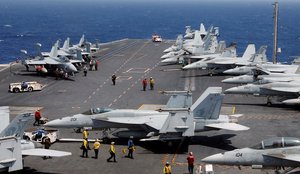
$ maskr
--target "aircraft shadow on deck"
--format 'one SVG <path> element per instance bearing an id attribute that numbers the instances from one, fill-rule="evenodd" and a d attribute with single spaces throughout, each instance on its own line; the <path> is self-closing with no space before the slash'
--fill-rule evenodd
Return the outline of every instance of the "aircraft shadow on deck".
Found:
<path id="1" fill-rule="evenodd" d="M 187 138 L 183 141 L 182 145 L 180 140 L 176 141 L 162 142 L 164 141 L 146 141 L 142 142 L 137 139 L 134 139 L 134 144 L 138 146 L 140 146 L 154 153 L 160 154 L 171 153 L 175 153 L 179 154 L 188 152 L 189 146 L 190 145 L 199 145 L 216 148 L 228 151 L 229 150 L 233 150 L 237 148 L 231 145 L 231 141 L 227 139 L 237 136 L 234 134 L 222 134 L 224 135 L 209 136 L 211 137 L 205 136 L 195 136 L 191 138 Z M 118 145 L 125 145 L 126 147 L 128 139 L 122 138 L 112 138 L 110 139 L 111 140 L 104 142 L 108 144 L 113 141 Z"/>
<path id="2" fill-rule="evenodd" d="M 41 74 L 43 75 L 38 74 L 36 71 L 24 71 L 22 72 L 14 72 L 15 75 L 26 76 L 40 77 L 45 78 L 54 78 L 55 81 L 55 75 L 53 74 L 49 74 L 45 75 Z M 58 80 L 63 80 L 74 81 L 76 80 L 72 79 L 72 75 L 71 77 L 66 79 L 64 78 L 59 77 Z"/>
<path id="3" fill-rule="evenodd" d="M 231 141 L 229 139 L 237 135 L 235 134 L 221 134 L 223 135 L 207 136 L 196 136 L 192 137 L 190 141 L 190 145 L 199 145 L 216 148 L 219 149 L 225 150 L 227 151 L 236 149 L 236 147 L 231 145 Z"/>
<path id="4" fill-rule="evenodd" d="M 252 106 L 258 106 L 267 107 L 271 108 L 269 107 L 279 108 L 287 110 L 300 110 L 299 106 L 297 105 L 291 105 L 281 104 L 279 103 L 273 104 L 270 106 L 267 105 L 267 103 L 259 103 L 261 104 L 253 103 L 237 103 L 227 102 L 223 102 L 223 104 L 233 105 L 238 106 L 238 105 L 243 106 L 249 105 Z"/>

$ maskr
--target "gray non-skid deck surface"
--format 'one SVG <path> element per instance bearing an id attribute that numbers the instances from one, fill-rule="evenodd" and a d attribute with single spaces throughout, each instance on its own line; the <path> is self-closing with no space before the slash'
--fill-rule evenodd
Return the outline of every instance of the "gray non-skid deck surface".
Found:
<path id="1" fill-rule="evenodd" d="M 42 107 L 42 114 L 51 119 L 83 112 L 93 107 L 128 108 L 137 109 L 143 104 L 154 104 L 165 105 L 169 97 L 158 93 L 161 90 L 193 90 L 193 101 L 197 99 L 208 86 L 222 86 L 224 90 L 231 86 L 219 82 L 228 76 L 207 76 L 205 71 L 181 71 L 179 65 L 162 66 L 159 62 L 164 50 L 172 44 L 171 42 L 153 43 L 149 40 L 134 40 L 130 39 L 103 46 L 98 54 L 100 62 L 98 71 L 89 71 L 86 78 L 81 71 L 69 80 L 57 80 L 53 77 L 39 77 L 33 72 L 25 72 L 25 67 L 17 64 L 0 72 L 0 105 L 16 106 L 11 109 L 15 111 L 11 117 L 20 112 L 17 108 L 21 107 L 25 110 L 31 110 L 37 107 Z M 299 125 L 299 111 L 295 108 L 282 106 L 272 107 L 266 107 L 266 98 L 226 95 L 223 107 L 227 108 L 236 107 L 236 113 L 245 114 L 239 119 L 241 124 L 249 126 L 252 130 L 242 132 L 218 131 L 199 133 L 197 137 L 192 139 L 186 150 L 195 152 L 196 164 L 200 164 L 200 159 L 213 154 L 247 146 L 251 146 L 263 139 L 275 136 L 300 136 Z M 132 174 L 143 173 L 151 174 L 156 173 L 162 173 L 163 162 L 168 161 L 173 162 L 173 173 L 187 173 L 186 159 L 187 153 L 176 153 L 176 147 L 173 153 L 169 153 L 168 147 L 163 146 L 159 143 L 149 145 L 135 142 L 140 144 L 134 154 L 135 160 L 125 158 L 121 151 L 126 147 L 126 143 L 117 140 L 116 146 L 118 163 L 107 163 L 109 144 L 103 144 L 100 148 L 100 158 L 96 160 L 92 158 L 81 158 L 80 143 L 56 143 L 50 148 L 72 152 L 73 156 L 43 160 L 37 157 L 25 157 L 25 169 L 20 173 L 128 173 Z M 12 82 L 31 81 L 31 79 L 47 85 L 44 89 L 38 92 L 14 94 L 8 92 L 8 84 Z M 259 170 L 253 170 L 243 167 L 241 171 L 235 167 L 214 166 L 215 173 L 265 173 Z M 156 80 L 155 90 L 143 92 L 141 82 L 143 78 L 149 79 L 151 76 Z M 81 138 L 82 134 L 76 134 L 72 129 L 60 129 L 60 136 L 66 138 Z M 116 74 L 118 78 L 116 86 L 111 85 L 111 74 Z M 101 134 L 96 131 L 89 134 L 91 138 L 101 137 Z M 91 150 L 89 156 L 94 155 Z"/>

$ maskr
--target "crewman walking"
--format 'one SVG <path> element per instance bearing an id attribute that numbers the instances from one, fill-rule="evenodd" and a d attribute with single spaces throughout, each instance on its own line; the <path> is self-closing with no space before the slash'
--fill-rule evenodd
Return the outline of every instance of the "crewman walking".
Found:
<path id="1" fill-rule="evenodd" d="M 166 162 L 166 163 L 163 170 L 163 174 L 171 174 L 171 167 L 169 163 L 170 162 Z"/>
<path id="2" fill-rule="evenodd" d="M 115 147 L 114 146 L 115 142 L 111 142 L 110 149 L 109 150 L 110 156 L 107 160 L 107 162 L 111 162 L 110 161 L 113 157 L 114 161 L 112 162 L 117 162 L 116 159 L 115 151 Z"/>
<path id="3" fill-rule="evenodd" d="M 51 142 L 49 137 L 47 135 L 46 138 L 44 140 L 44 147 L 45 149 L 49 149 L 51 145 Z M 44 156 L 43 159 L 52 158 L 51 156 Z"/>
<path id="4" fill-rule="evenodd" d="M 149 82 L 150 86 L 150 90 L 153 90 L 154 88 L 155 81 L 154 80 L 152 77 L 150 77 Z"/>
<path id="5" fill-rule="evenodd" d="M 143 87 L 143 91 L 146 91 L 147 85 L 147 79 L 145 78 L 142 82 Z"/>
<path id="6" fill-rule="evenodd" d="M 133 136 L 130 136 L 129 140 L 128 141 L 128 153 L 127 157 L 133 159 L 133 153 L 134 149 Z"/>
<path id="7" fill-rule="evenodd" d="M 32 124 L 35 126 L 39 126 L 40 124 L 41 114 L 40 109 L 39 109 L 35 111 L 35 122 Z"/>
<path id="8" fill-rule="evenodd" d="M 116 83 L 116 75 L 114 73 L 111 78 L 112 80 L 113 85 L 117 84 Z"/>
<path id="9" fill-rule="evenodd" d="M 190 152 L 188 157 L 187 158 L 188 164 L 188 168 L 189 174 L 193 174 L 194 165 L 194 161 L 195 159 L 192 152 Z"/>
<path id="10" fill-rule="evenodd" d="M 95 153 L 95 157 L 93 158 L 97 159 L 98 158 L 98 154 L 100 146 L 99 138 L 98 140 L 97 138 L 93 145 L 93 148 Z"/>

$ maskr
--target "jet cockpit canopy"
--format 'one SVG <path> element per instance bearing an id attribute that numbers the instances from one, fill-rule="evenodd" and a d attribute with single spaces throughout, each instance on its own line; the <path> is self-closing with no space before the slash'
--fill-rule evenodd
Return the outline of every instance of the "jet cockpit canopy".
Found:
<path id="1" fill-rule="evenodd" d="M 278 148 L 287 147 L 296 146 L 300 146 L 300 140 L 299 138 L 289 137 L 276 137 L 272 138 L 261 141 L 261 143 L 252 147 L 254 149 L 267 149 Z"/>

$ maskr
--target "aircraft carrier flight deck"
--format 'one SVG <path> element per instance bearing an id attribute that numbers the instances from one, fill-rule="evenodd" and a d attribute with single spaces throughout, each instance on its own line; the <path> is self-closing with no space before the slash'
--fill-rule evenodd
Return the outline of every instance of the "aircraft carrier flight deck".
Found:
<path id="1" fill-rule="evenodd" d="M 126 39 L 104 45 L 97 53 L 97 58 L 100 62 L 97 71 L 88 71 L 85 78 L 82 70 L 67 80 L 60 79 L 56 81 L 54 76 L 39 76 L 32 68 L 28 73 L 24 66 L 19 63 L 14 63 L 0 67 L 0 106 L 10 106 L 11 118 L 23 112 L 33 111 L 37 108 L 41 108 L 42 115 L 51 120 L 84 112 L 94 107 L 98 107 L 118 109 L 137 109 L 144 105 L 165 105 L 170 97 L 159 93 L 159 91 L 173 91 L 192 90 L 193 102 L 210 86 L 221 86 L 225 90 L 234 85 L 225 84 L 220 81 L 230 76 L 224 75 L 207 75 L 206 70 L 190 70 L 182 71 L 180 65 L 165 65 L 160 63 L 163 50 L 171 46 L 174 41 L 164 41 L 160 43 L 154 43 L 150 40 Z M 172 173 L 177 174 L 188 173 L 186 159 L 188 152 L 193 151 L 197 165 L 194 170 L 200 165 L 203 158 L 213 154 L 235 149 L 254 145 L 264 139 L 277 136 L 299 137 L 300 133 L 299 124 L 300 113 L 298 108 L 282 105 L 267 106 L 267 99 L 263 97 L 232 95 L 226 95 L 221 109 L 224 114 L 230 114 L 234 109 L 236 114 L 245 114 L 237 120 L 241 124 L 251 128 L 247 131 L 237 132 L 221 130 L 199 133 L 187 143 L 174 145 L 170 147 L 163 143 L 145 142 L 135 141 L 137 148 L 134 154 L 134 159 L 125 158 L 121 150 L 127 147 L 127 140 L 115 139 L 117 163 L 109 163 L 105 160 L 109 157 L 109 144 L 101 143 L 98 159 L 91 158 L 94 152 L 89 150 L 89 158 L 81 158 L 80 142 L 57 142 L 49 148 L 53 149 L 73 152 L 71 156 L 44 160 L 38 157 L 25 157 L 23 170 L 16 173 L 71 173 L 75 174 L 88 173 L 128 173 L 132 174 L 145 173 L 149 174 L 162 173 L 165 162 L 169 161 L 172 166 Z M 11 82 L 36 81 L 44 85 L 43 90 L 34 92 L 14 93 L 8 92 L 8 87 Z M 241 170 L 236 167 L 214 165 L 214 174 L 265 173 L 265 171 L 251 169 L 243 166 Z M 59 129 L 59 136 L 65 138 L 82 138 L 82 133 L 77 133 L 72 129 Z M 142 91 L 142 79 L 151 77 L 155 78 L 155 86 L 153 90 Z M 102 136 L 100 131 L 90 131 L 89 138 L 97 138 Z M 111 77 L 114 73 L 117 77 L 116 86 L 112 86 Z"/>

